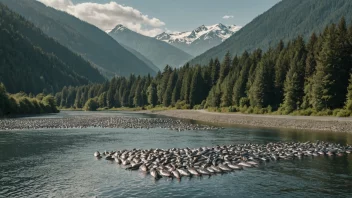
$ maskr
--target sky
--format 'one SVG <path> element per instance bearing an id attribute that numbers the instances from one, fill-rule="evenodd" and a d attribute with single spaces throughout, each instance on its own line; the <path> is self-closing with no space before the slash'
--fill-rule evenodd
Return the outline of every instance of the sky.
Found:
<path id="1" fill-rule="evenodd" d="M 100 28 L 105 31 L 113 29 L 116 25 L 121 24 L 132 30 L 147 36 L 154 36 L 163 32 L 171 33 L 175 32 L 190 31 L 202 25 L 211 25 L 219 23 L 226 25 L 233 25 L 244 26 L 256 17 L 269 9 L 282 0 L 37 0 L 47 5 L 67 12 Z"/>

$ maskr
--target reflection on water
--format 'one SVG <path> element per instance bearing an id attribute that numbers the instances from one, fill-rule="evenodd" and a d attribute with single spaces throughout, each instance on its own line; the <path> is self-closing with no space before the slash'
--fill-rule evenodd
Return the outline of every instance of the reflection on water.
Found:
<path id="1" fill-rule="evenodd" d="M 32 197 L 36 196 L 73 197 L 167 197 L 265 197 L 269 196 L 280 197 L 326 197 L 331 196 L 352 197 L 352 155 L 341 157 L 324 157 L 306 158 L 299 160 L 271 162 L 261 165 L 257 168 L 209 177 L 182 178 L 181 181 L 164 178 L 155 182 L 150 176 L 137 171 L 135 172 L 126 171 L 121 167 L 111 162 L 103 160 L 96 160 L 93 156 L 94 151 L 122 149 L 147 148 L 195 147 L 243 143 L 265 143 L 279 141 L 311 141 L 320 140 L 352 145 L 352 135 L 344 133 L 316 132 L 293 130 L 246 128 L 236 126 L 217 131 L 190 131 L 178 132 L 162 129 L 85 129 L 41 130 L 0 132 L 0 197 Z M 61 114 L 58 116 L 71 116 L 75 113 L 65 112 L 66 115 Z M 128 114 L 128 116 L 148 116 L 139 114 Z"/>

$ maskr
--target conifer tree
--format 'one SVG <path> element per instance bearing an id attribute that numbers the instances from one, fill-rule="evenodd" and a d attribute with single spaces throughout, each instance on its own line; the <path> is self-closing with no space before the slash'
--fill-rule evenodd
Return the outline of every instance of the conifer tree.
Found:
<path id="1" fill-rule="evenodd" d="M 230 52 L 227 52 L 222 63 L 220 67 L 219 80 L 221 82 L 223 81 L 228 74 L 231 66 L 231 57 Z"/>
<path id="2" fill-rule="evenodd" d="M 302 103 L 302 99 L 304 94 L 304 77 L 306 54 L 305 45 L 302 37 L 298 37 L 293 44 L 294 49 L 293 52 L 293 57 L 290 62 L 290 68 L 287 74 L 285 83 L 284 92 L 285 90 L 284 97 L 284 101 L 282 106 L 282 110 L 287 114 L 288 114 L 298 109 Z"/>
<path id="3" fill-rule="evenodd" d="M 315 33 L 313 33 L 310 38 L 308 43 L 307 44 L 307 55 L 306 64 L 305 73 L 306 79 L 310 78 L 314 73 L 316 68 L 317 63 L 316 62 L 316 44 L 318 40 L 318 39 Z"/>
<path id="4" fill-rule="evenodd" d="M 148 103 L 153 106 L 153 107 L 157 105 L 158 100 L 157 95 L 157 86 L 155 82 L 152 82 L 149 86 L 147 92 L 148 98 L 147 96 L 148 100 Z"/>
<path id="5" fill-rule="evenodd" d="M 255 78 L 253 83 L 249 91 L 249 95 L 250 101 L 251 106 L 259 108 L 263 108 L 267 106 L 272 104 L 273 100 L 273 72 L 274 66 L 273 62 L 270 58 L 270 51 L 264 55 L 264 56 L 259 64 L 255 74 Z"/>
<path id="6" fill-rule="evenodd" d="M 217 57 L 213 63 L 211 58 L 211 60 L 209 65 L 211 68 L 211 76 L 212 86 L 214 86 L 217 82 L 219 78 L 220 70 L 220 63 Z"/>
<path id="7" fill-rule="evenodd" d="M 345 107 L 346 110 L 352 111 L 352 74 L 350 74 L 349 84 L 347 88 L 347 93 Z"/>
<path id="8" fill-rule="evenodd" d="M 221 102 L 220 106 L 222 107 L 226 107 L 231 106 L 232 102 L 232 92 L 234 81 L 233 75 L 229 74 L 225 79 L 222 84 L 222 90 Z"/>
<path id="9" fill-rule="evenodd" d="M 201 94 L 202 96 L 202 78 L 200 68 L 200 66 L 197 66 L 193 74 L 192 79 L 190 86 L 189 103 L 191 106 L 192 107 L 197 104 L 200 104 L 202 101 Z"/>
<path id="10" fill-rule="evenodd" d="M 176 70 L 174 70 L 170 75 L 168 81 L 167 87 L 164 94 L 163 99 L 163 104 L 166 108 L 167 107 L 171 105 L 172 96 L 172 93 L 176 83 L 177 79 Z"/>
<path id="11" fill-rule="evenodd" d="M 190 103 L 189 98 L 190 91 L 190 87 L 192 80 L 192 78 L 193 74 L 192 69 L 189 69 L 187 73 L 186 73 L 184 78 L 183 81 L 181 91 L 181 97 L 180 95 L 181 100 L 183 100 L 188 104 Z"/>
<path id="12" fill-rule="evenodd" d="M 241 70 L 233 87 L 232 96 L 232 101 L 233 105 L 238 106 L 239 106 L 240 99 L 243 97 L 246 97 L 246 86 L 248 81 L 251 64 L 250 58 L 248 52 L 245 52 L 242 56 L 239 64 L 242 65 Z"/>
<path id="13" fill-rule="evenodd" d="M 74 105 L 75 108 L 82 108 L 81 99 L 81 89 L 78 89 L 76 93 Z"/>
<path id="14" fill-rule="evenodd" d="M 340 97 L 341 93 L 342 94 L 346 95 L 346 91 L 338 93 L 337 91 L 341 89 L 336 86 L 341 84 L 338 82 L 339 74 L 341 67 L 338 63 L 337 59 L 340 58 L 337 50 L 336 49 L 337 36 L 336 35 L 336 25 L 332 25 L 326 28 L 323 35 L 322 51 L 318 54 L 316 72 L 312 80 L 312 107 L 318 111 L 320 111 L 324 109 L 328 109 L 340 106 L 343 102 L 345 98 L 341 102 Z"/>

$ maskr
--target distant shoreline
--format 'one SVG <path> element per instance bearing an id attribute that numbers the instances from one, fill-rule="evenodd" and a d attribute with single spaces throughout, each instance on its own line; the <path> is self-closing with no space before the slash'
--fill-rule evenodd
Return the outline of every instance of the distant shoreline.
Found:
<path id="1" fill-rule="evenodd" d="M 298 116 L 276 115 L 262 115 L 252 114 L 230 113 L 222 113 L 210 112 L 203 110 L 167 110 L 163 111 L 148 111 L 148 113 L 153 114 L 161 115 L 178 118 L 189 119 L 200 121 L 223 124 L 244 125 L 258 127 L 279 128 L 296 129 L 307 130 L 322 131 L 345 132 L 352 133 L 352 118 L 345 118 L 325 116 Z"/>

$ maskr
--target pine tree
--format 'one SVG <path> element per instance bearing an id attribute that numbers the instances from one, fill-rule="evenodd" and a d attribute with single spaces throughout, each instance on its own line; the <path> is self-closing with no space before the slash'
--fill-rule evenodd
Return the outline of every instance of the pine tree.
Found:
<path id="1" fill-rule="evenodd" d="M 342 88 L 347 86 L 345 79 L 346 72 L 341 63 L 341 56 L 338 46 L 336 28 L 334 24 L 324 30 L 323 38 L 322 49 L 318 56 L 317 61 L 316 73 L 313 77 L 312 82 L 312 106 L 318 111 L 325 109 L 332 109 L 342 107 L 344 104 L 346 93 L 347 90 L 342 91 Z"/>
<path id="2" fill-rule="evenodd" d="M 209 65 L 211 68 L 211 78 L 212 86 L 214 86 L 217 82 L 219 78 L 220 68 L 220 63 L 218 59 L 216 58 L 214 62 L 213 62 L 212 58 Z"/>
<path id="3" fill-rule="evenodd" d="M 347 88 L 347 93 L 345 107 L 346 110 L 352 111 L 352 74 L 350 74 L 349 84 Z"/>
<path id="4" fill-rule="evenodd" d="M 197 66 L 193 74 L 191 83 L 190 87 L 189 102 L 189 103 L 191 106 L 192 107 L 197 104 L 200 104 L 202 101 L 201 94 L 202 96 L 202 78 L 200 68 L 200 66 Z"/>
<path id="5" fill-rule="evenodd" d="M 231 106 L 232 102 L 232 92 L 234 81 L 233 75 L 229 74 L 225 79 L 222 84 L 222 90 L 221 102 L 220 106 L 223 107 L 227 107 Z"/>
<path id="6" fill-rule="evenodd" d="M 246 52 L 242 55 L 240 63 L 242 65 L 240 73 L 233 87 L 232 96 L 232 101 L 233 105 L 238 106 L 239 106 L 240 99 L 243 97 L 246 97 L 246 87 L 248 80 L 249 73 L 251 65 L 250 57 L 249 56 L 248 52 Z"/>
<path id="7" fill-rule="evenodd" d="M 249 91 L 249 95 L 250 101 L 251 106 L 259 108 L 263 108 L 269 105 L 272 105 L 274 92 L 273 91 L 273 84 L 274 86 L 273 77 L 273 72 L 274 66 L 273 62 L 270 58 L 270 51 L 264 55 L 264 56 L 259 64 L 255 74 L 255 78 L 253 83 Z"/>
<path id="8" fill-rule="evenodd" d="M 98 106 L 102 108 L 106 107 L 107 106 L 106 103 L 106 96 L 107 96 L 106 92 L 103 92 L 99 97 L 97 103 L 98 101 Z"/>
<path id="9" fill-rule="evenodd" d="M 172 96 L 172 93 L 176 83 L 177 79 L 176 70 L 174 70 L 170 75 L 168 80 L 167 87 L 164 94 L 163 99 L 163 104 L 166 108 L 167 107 L 171 105 Z"/>
<path id="10" fill-rule="evenodd" d="M 220 68 L 219 81 L 222 82 L 228 74 L 232 63 L 231 62 L 231 57 L 230 52 L 227 52 L 221 65 Z"/>
<path id="11" fill-rule="evenodd" d="M 183 73 L 179 72 L 179 77 L 178 75 L 177 81 L 172 93 L 171 105 L 174 106 L 180 98 L 182 85 L 183 77 Z"/>
<path id="12" fill-rule="evenodd" d="M 164 69 L 163 74 L 162 72 L 162 77 L 159 84 L 158 85 L 158 101 L 161 105 L 163 102 L 163 96 L 165 96 L 165 92 L 167 88 L 168 80 L 169 82 L 169 77 L 172 72 L 172 71 L 171 67 L 167 65 Z"/>
<path id="13" fill-rule="evenodd" d="M 10 111 L 9 107 L 9 103 L 7 94 L 6 89 L 3 83 L 0 82 L 0 117 L 2 117 L 4 115 L 8 114 Z"/>
<path id="14" fill-rule="evenodd" d="M 298 37 L 294 42 L 293 46 L 294 48 L 293 53 L 294 51 L 293 57 L 290 62 L 290 68 L 287 74 L 285 83 L 284 92 L 285 90 L 284 97 L 284 101 L 282 106 L 282 110 L 287 114 L 288 114 L 298 109 L 302 103 L 302 99 L 304 94 L 304 81 L 305 73 L 304 75 L 305 66 L 306 54 L 305 45 L 302 37 Z"/>
<path id="15" fill-rule="evenodd" d="M 192 80 L 193 73 L 191 69 L 189 69 L 185 75 L 185 76 L 183 80 L 181 91 L 181 97 L 180 95 L 181 100 L 183 100 L 188 104 L 190 104 L 189 97 L 190 91 L 190 87 Z"/>
<path id="16" fill-rule="evenodd" d="M 142 87 L 143 87 L 143 83 L 142 80 L 140 80 L 137 85 L 136 88 L 133 100 L 133 106 L 136 107 L 140 107 L 144 106 L 143 99 L 143 95 L 142 97 L 143 92 Z"/>
<path id="17" fill-rule="evenodd" d="M 81 90 L 79 87 L 78 90 L 77 90 L 75 99 L 74 106 L 76 108 L 82 108 L 81 99 Z"/>
<path id="18" fill-rule="evenodd" d="M 315 33 L 313 33 L 310 38 L 309 42 L 307 44 L 307 55 L 306 64 L 305 73 L 306 79 L 310 78 L 314 73 L 316 68 L 317 63 L 316 62 L 316 44 L 318 40 L 318 39 Z"/>
<path id="19" fill-rule="evenodd" d="M 158 100 L 157 95 L 157 86 L 155 82 L 152 82 L 148 88 L 147 92 L 148 98 L 147 96 L 148 100 L 148 103 L 153 106 L 153 107 L 157 105 Z"/>

